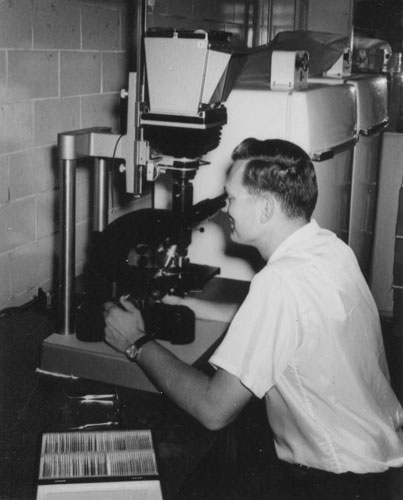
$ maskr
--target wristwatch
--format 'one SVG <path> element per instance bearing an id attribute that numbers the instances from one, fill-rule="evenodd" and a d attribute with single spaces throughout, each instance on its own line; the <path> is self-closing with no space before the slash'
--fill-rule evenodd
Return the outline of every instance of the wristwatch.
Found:
<path id="1" fill-rule="evenodd" d="M 154 340 L 154 337 L 150 335 L 144 335 L 126 349 L 125 353 L 129 360 L 133 362 L 135 361 L 139 354 L 141 347 L 148 342 Z"/>

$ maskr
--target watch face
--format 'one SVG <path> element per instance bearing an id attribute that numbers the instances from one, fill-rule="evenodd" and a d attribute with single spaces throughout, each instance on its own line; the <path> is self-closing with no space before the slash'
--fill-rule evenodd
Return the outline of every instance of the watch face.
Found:
<path id="1" fill-rule="evenodd" d="M 138 350 L 134 344 L 132 344 L 125 350 L 127 357 L 131 360 L 135 360 L 136 357 L 138 353 Z"/>

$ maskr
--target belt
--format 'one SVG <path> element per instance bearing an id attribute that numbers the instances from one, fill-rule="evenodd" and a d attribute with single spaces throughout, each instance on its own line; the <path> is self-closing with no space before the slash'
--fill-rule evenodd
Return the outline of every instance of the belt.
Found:
<path id="1" fill-rule="evenodd" d="M 299 478 L 303 479 L 305 477 L 318 478 L 328 478 L 332 477 L 337 478 L 354 478 L 361 479 L 367 481 L 374 481 L 378 480 L 382 477 L 389 474 L 389 470 L 383 472 L 375 473 L 357 473 L 349 471 L 342 473 L 337 473 L 320 469 L 314 468 L 301 464 L 285 463 L 285 467 L 295 478 Z"/>

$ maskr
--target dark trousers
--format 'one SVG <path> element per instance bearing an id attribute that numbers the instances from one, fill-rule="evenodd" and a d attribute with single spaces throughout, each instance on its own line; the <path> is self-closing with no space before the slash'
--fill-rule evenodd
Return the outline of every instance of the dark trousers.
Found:
<path id="1" fill-rule="evenodd" d="M 391 469 L 382 473 L 356 474 L 350 472 L 339 474 L 324 471 L 307 467 L 280 462 L 279 466 L 272 467 L 269 472 L 269 500 L 403 500 L 403 469 Z"/>

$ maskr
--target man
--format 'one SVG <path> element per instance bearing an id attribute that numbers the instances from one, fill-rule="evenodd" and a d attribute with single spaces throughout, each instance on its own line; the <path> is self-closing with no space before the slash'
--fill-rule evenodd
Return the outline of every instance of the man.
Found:
<path id="1" fill-rule="evenodd" d="M 369 483 L 375 500 L 389 498 L 384 490 L 380 498 L 376 489 L 388 468 L 400 468 L 403 464 L 403 411 L 390 385 L 377 308 L 350 248 L 329 231 L 321 229 L 311 217 L 317 200 L 317 184 L 313 164 L 302 149 L 288 141 L 247 139 L 235 149 L 225 187 L 228 197 L 227 209 L 233 241 L 256 247 L 268 264 L 252 279 L 249 295 L 236 313 L 234 307 L 209 304 L 189 298 L 175 300 L 194 308 L 197 316 L 233 320 L 226 335 L 210 361 L 217 369 L 211 378 L 182 362 L 156 342 L 144 337 L 144 324 L 140 314 L 130 302 L 122 300 L 123 309 L 106 303 L 106 341 L 123 353 L 137 338 L 136 361 L 164 394 L 210 429 L 219 429 L 232 422 L 254 395 L 265 400 L 268 419 L 274 435 L 277 454 L 291 480 L 287 484 L 297 485 L 288 492 L 295 499 L 324 499 L 371 498 L 361 495 L 361 484 Z"/>

